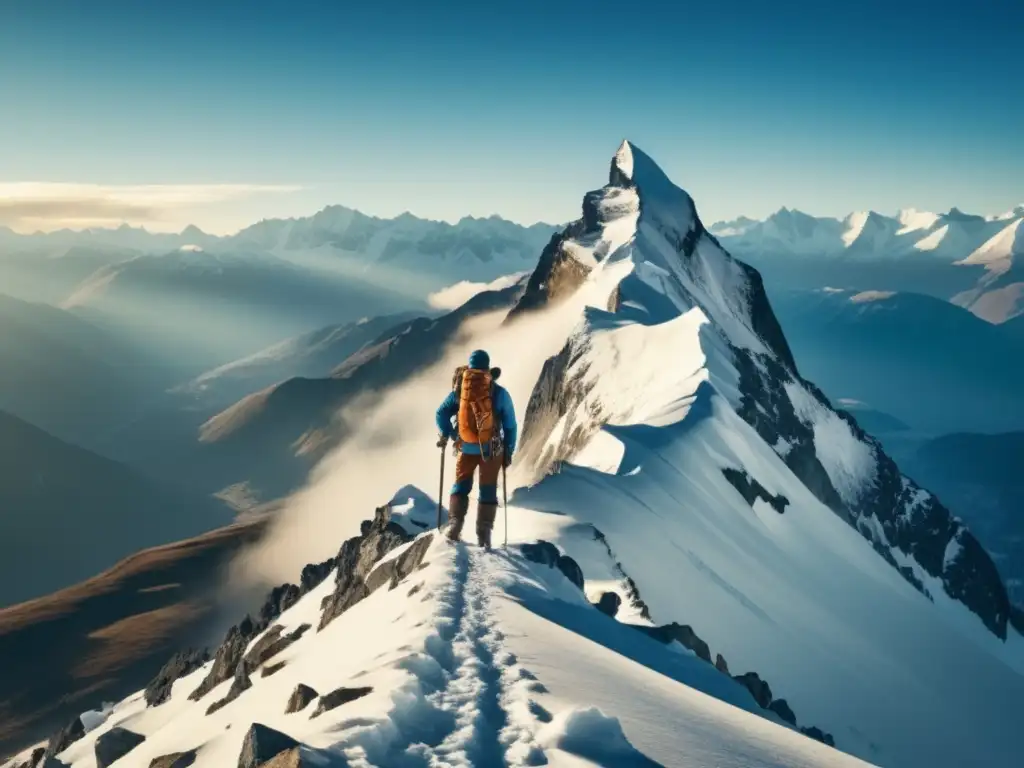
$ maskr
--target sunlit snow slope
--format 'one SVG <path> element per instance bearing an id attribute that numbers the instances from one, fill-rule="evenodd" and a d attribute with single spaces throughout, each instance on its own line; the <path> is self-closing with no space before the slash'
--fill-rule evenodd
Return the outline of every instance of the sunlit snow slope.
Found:
<path id="1" fill-rule="evenodd" d="M 427 533 L 423 564 L 392 590 L 380 589 L 319 631 L 322 601 L 337 587 L 334 573 L 277 619 L 283 636 L 310 624 L 299 639 L 248 674 L 252 685 L 232 702 L 207 715 L 209 705 L 223 698 L 233 683 L 226 680 L 197 702 L 188 697 L 209 673 L 212 663 L 174 682 L 168 701 L 149 707 L 140 692 L 105 713 L 90 713 L 94 728 L 58 756 L 74 768 L 96 767 L 96 746 L 112 729 L 123 728 L 146 738 L 114 764 L 141 767 L 164 755 L 195 752 L 195 767 L 236 766 L 248 726 L 256 721 L 300 741 L 304 765 L 351 766 L 594 766 L 767 766 L 786 768 L 864 765 L 778 723 L 754 714 L 758 709 L 745 689 L 678 646 L 674 650 L 596 611 L 559 569 L 526 560 L 513 549 L 488 553 L 465 545 L 454 547 Z M 326 695 L 344 686 L 356 692 L 354 700 L 318 714 Z M 286 714 L 286 703 L 299 684 L 315 689 L 311 701 Z M 394 561 L 418 545 L 412 543 L 389 554 Z M 250 652 L 265 634 L 251 640 Z"/>
<path id="2" fill-rule="evenodd" d="M 105 722 L 57 754 L 74 768 L 93 768 L 96 741 L 117 726 L 145 736 L 116 766 L 147 766 L 158 755 L 196 750 L 195 766 L 235 765 L 249 725 L 257 721 L 297 739 L 306 764 L 369 766 L 513 765 L 742 767 L 859 765 L 864 763 L 795 732 L 812 726 L 832 735 L 837 748 L 873 764 L 903 768 L 1019 765 L 1018 729 L 1024 692 L 1024 640 L 1009 623 L 1007 593 L 990 560 L 967 529 L 931 495 L 903 476 L 877 443 L 801 378 L 755 271 L 730 257 L 702 227 L 692 200 L 636 148 L 624 142 L 612 162 L 609 185 L 584 197 L 583 217 L 550 243 L 500 333 L 508 335 L 534 311 L 587 299 L 577 325 L 526 391 L 511 390 L 526 419 L 514 477 L 524 478 L 508 506 L 509 550 L 486 553 L 467 545 L 450 546 L 428 533 L 434 501 L 415 488 L 437 488 L 434 461 L 408 461 L 408 485 L 324 568 L 308 567 L 302 585 L 273 592 L 263 626 L 234 628 L 211 662 L 174 682 L 168 702 L 148 707 L 141 693 L 118 704 Z M 285 714 L 286 703 L 300 684 L 314 688 L 301 710 Z M 207 678 L 214 685 L 201 696 L 188 697 Z M 666 631 L 679 642 L 658 642 Z"/>

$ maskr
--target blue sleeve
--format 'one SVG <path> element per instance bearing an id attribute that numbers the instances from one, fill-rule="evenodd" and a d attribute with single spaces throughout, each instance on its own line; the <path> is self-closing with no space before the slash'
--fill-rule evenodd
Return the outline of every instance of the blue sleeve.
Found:
<path id="1" fill-rule="evenodd" d="M 455 437 L 457 433 L 452 423 L 452 418 L 456 416 L 458 412 L 458 401 L 454 391 L 451 391 L 437 410 L 435 419 L 437 427 L 441 435 L 451 438 Z"/>
<path id="2" fill-rule="evenodd" d="M 499 391 L 500 395 L 498 409 L 500 415 L 505 445 L 509 456 L 515 452 L 517 445 L 518 428 L 513 403 L 511 397 L 506 389 L 502 388 Z"/>

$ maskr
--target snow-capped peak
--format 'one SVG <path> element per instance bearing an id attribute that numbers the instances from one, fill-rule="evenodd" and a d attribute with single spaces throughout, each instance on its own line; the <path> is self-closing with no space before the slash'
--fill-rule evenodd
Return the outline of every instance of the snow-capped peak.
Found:
<path id="1" fill-rule="evenodd" d="M 626 179 L 632 179 L 633 173 L 633 148 L 628 140 L 623 140 L 615 154 L 613 160 L 613 164 L 622 174 Z"/>
<path id="2" fill-rule="evenodd" d="M 914 208 L 898 210 L 897 217 L 900 227 L 897 233 L 901 235 L 920 230 L 930 230 L 940 218 L 937 214 L 925 211 L 920 211 Z"/>

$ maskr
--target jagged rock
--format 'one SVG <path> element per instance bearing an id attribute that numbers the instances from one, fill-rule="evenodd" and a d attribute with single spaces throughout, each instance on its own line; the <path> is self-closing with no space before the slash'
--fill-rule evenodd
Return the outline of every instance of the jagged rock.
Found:
<path id="1" fill-rule="evenodd" d="M 570 557 L 561 553 L 556 545 L 544 540 L 539 540 L 535 543 L 526 543 L 519 546 L 521 553 L 526 560 L 558 569 L 572 582 L 582 590 L 585 583 L 582 571 L 578 564 Z"/>
<path id="2" fill-rule="evenodd" d="M 520 545 L 520 549 L 524 558 L 533 562 L 551 567 L 555 567 L 561 554 L 555 545 L 543 540 L 533 543 L 528 543 Z"/>
<path id="3" fill-rule="evenodd" d="M 603 545 L 614 564 L 614 569 L 626 583 L 626 593 L 630 603 L 640 614 L 644 618 L 650 620 L 650 610 L 641 597 L 636 583 L 625 571 L 615 555 L 603 533 L 595 527 L 591 526 L 595 540 Z"/>
<path id="4" fill-rule="evenodd" d="M 261 637 L 256 641 L 245 655 L 244 660 L 250 669 L 256 668 L 274 654 L 265 655 L 268 649 L 272 648 L 274 644 L 280 640 L 284 627 L 280 625 L 276 625 L 268 627 Z"/>
<path id="5" fill-rule="evenodd" d="M 158 757 L 151 761 L 149 768 L 187 768 L 195 763 L 197 755 L 196 750 L 191 750 L 187 752 L 169 754 Z"/>
<path id="6" fill-rule="evenodd" d="M 259 640 L 255 642 L 244 658 L 244 662 L 250 672 L 255 670 L 268 660 L 284 650 L 300 638 L 312 626 L 308 624 L 302 624 L 289 634 L 282 636 L 283 628 L 279 625 L 271 626 Z"/>
<path id="7" fill-rule="evenodd" d="M 763 681 L 756 672 L 749 672 L 732 678 L 746 687 L 750 692 L 758 704 L 762 708 L 768 708 L 772 701 L 772 693 L 770 687 L 767 682 Z"/>
<path id="8" fill-rule="evenodd" d="M 303 759 L 301 750 L 298 746 L 294 748 L 281 753 L 263 765 L 262 768 L 302 768 L 312 764 Z"/>
<path id="9" fill-rule="evenodd" d="M 584 576 L 582 570 L 576 561 L 567 555 L 560 555 L 557 561 L 556 566 L 566 577 L 582 591 L 585 585 Z"/>
<path id="10" fill-rule="evenodd" d="M 307 564 L 303 569 L 300 576 L 300 591 L 303 596 L 321 584 L 334 568 L 336 565 L 336 558 L 333 557 L 323 562 L 314 564 Z"/>
<path id="11" fill-rule="evenodd" d="M 783 720 L 791 725 L 796 726 L 797 722 L 795 715 L 785 699 L 775 699 L 769 704 L 768 709 L 776 713 Z"/>
<path id="12" fill-rule="evenodd" d="M 236 668 L 232 684 L 228 692 L 224 698 L 212 704 L 207 710 L 206 714 L 210 715 L 222 708 L 239 697 L 245 690 L 249 689 L 252 685 L 245 662 L 243 661 L 238 664 Z"/>
<path id="13" fill-rule="evenodd" d="M 815 385 L 800 378 L 793 362 L 732 347 L 739 376 L 740 406 L 736 412 L 770 445 L 786 445 L 782 458 L 805 486 L 821 501 L 868 540 L 880 555 L 920 591 L 925 592 L 922 582 L 907 568 L 900 568 L 892 552 L 893 547 L 912 557 L 931 576 L 941 580 L 945 592 L 971 609 L 998 638 L 1005 640 L 1010 611 L 1009 596 L 994 563 L 973 535 L 935 498 L 903 475 L 878 441 L 866 434 L 850 414 L 833 408 L 825 395 Z M 854 503 L 846 504 L 839 495 L 817 457 L 812 426 L 800 420 L 786 391 L 786 384 L 800 385 L 824 408 L 846 423 L 854 437 L 868 447 L 874 458 L 875 474 Z M 954 537 L 961 553 L 954 561 L 946 564 L 945 553 Z M 772 315 L 765 298 L 765 316 Z"/>
<path id="14" fill-rule="evenodd" d="M 254 633 L 251 619 L 247 616 L 240 624 L 230 628 L 223 642 L 216 652 L 212 668 L 206 677 L 188 697 L 192 701 L 197 701 L 208 693 L 219 684 L 231 678 L 235 673 L 244 656 L 246 648 Z"/>
<path id="15" fill-rule="evenodd" d="M 621 598 L 616 592 L 603 592 L 595 606 L 598 610 L 607 615 L 614 618 L 621 606 Z"/>
<path id="16" fill-rule="evenodd" d="M 267 627 L 300 599 L 302 595 L 300 588 L 292 583 L 286 583 L 271 590 L 260 609 L 258 623 L 261 629 Z"/>
<path id="17" fill-rule="evenodd" d="M 107 768 L 113 763 L 131 751 L 145 740 L 145 736 L 121 727 L 114 727 L 100 735 L 95 742 L 94 749 L 97 768 Z"/>
<path id="18" fill-rule="evenodd" d="M 298 712 L 302 710 L 319 695 L 317 691 L 309 686 L 300 683 L 296 686 L 287 703 L 285 711 L 286 714 Z"/>
<path id="19" fill-rule="evenodd" d="M 752 506 L 755 500 L 759 498 L 766 502 L 780 514 L 783 514 L 790 501 L 785 496 L 771 494 L 755 479 L 746 472 L 732 468 L 722 468 L 722 474 L 726 479 L 741 495 L 748 504 Z"/>
<path id="20" fill-rule="evenodd" d="M 85 736 L 85 728 L 80 718 L 77 717 L 66 726 L 58 732 L 50 739 L 44 754 L 43 760 L 54 757 L 68 748 L 71 744 Z"/>
<path id="21" fill-rule="evenodd" d="M 350 688 L 342 687 L 320 697 L 319 702 L 311 717 L 314 718 L 323 713 L 365 696 L 372 692 L 372 687 L 368 687 Z"/>
<path id="22" fill-rule="evenodd" d="M 187 675 L 199 668 L 209 660 L 209 654 L 204 650 L 196 650 L 190 649 L 183 652 L 176 653 L 161 669 L 145 689 L 144 696 L 148 706 L 157 706 L 169 700 L 173 685 L 178 679 Z"/>
<path id="23" fill-rule="evenodd" d="M 265 764 L 287 750 L 291 750 L 299 746 L 299 742 L 287 735 L 259 723 L 253 723 L 245 735 L 239 757 L 238 768 L 257 768 Z"/>
<path id="24" fill-rule="evenodd" d="M 34 768 L 42 763 L 46 751 L 46 747 L 36 747 L 30 755 L 28 763 L 26 764 L 27 768 Z"/>
<path id="25" fill-rule="evenodd" d="M 432 541 L 432 534 L 427 534 L 419 538 L 404 552 L 399 556 L 388 561 L 375 568 L 366 579 L 366 586 L 369 593 L 373 592 L 384 584 L 389 584 L 389 589 L 393 589 L 419 566 L 430 546 Z"/>
<path id="26" fill-rule="evenodd" d="M 836 746 L 833 737 L 815 726 L 800 728 L 800 732 L 809 737 L 832 747 Z"/>
<path id="27" fill-rule="evenodd" d="M 507 322 L 514 320 L 519 314 L 541 308 L 549 302 L 556 302 L 569 295 L 582 283 L 590 270 L 577 259 L 572 257 L 563 246 L 567 239 L 581 236 L 598 228 L 600 219 L 596 198 L 590 195 L 584 198 L 584 218 L 570 225 L 564 232 L 555 234 L 544 249 L 521 297 L 509 313 Z"/>
<path id="28" fill-rule="evenodd" d="M 729 668 L 726 660 L 720 653 L 716 655 L 715 662 L 715 666 L 718 671 L 728 675 L 730 674 Z"/>
<path id="29" fill-rule="evenodd" d="M 413 538 L 398 525 L 390 520 L 390 507 L 386 505 L 377 509 L 373 521 L 362 521 L 362 536 L 354 537 L 344 542 L 336 559 L 336 587 L 333 593 L 322 601 L 322 613 L 319 630 L 370 594 L 366 581 L 376 563 L 387 553 Z M 385 572 L 375 578 L 376 587 L 393 577 L 393 572 Z M 418 546 L 429 547 L 430 536 L 423 536 L 428 544 Z"/>
<path id="30" fill-rule="evenodd" d="M 674 622 L 673 623 L 656 627 L 650 627 L 639 625 L 634 626 L 663 643 L 667 644 L 676 641 L 692 651 L 700 658 L 711 664 L 710 648 L 693 630 L 689 625 L 680 625 Z"/>
<path id="31" fill-rule="evenodd" d="M 286 662 L 279 662 L 279 663 L 272 665 L 264 667 L 261 672 L 261 677 L 265 678 L 271 676 L 282 669 L 286 666 Z"/>

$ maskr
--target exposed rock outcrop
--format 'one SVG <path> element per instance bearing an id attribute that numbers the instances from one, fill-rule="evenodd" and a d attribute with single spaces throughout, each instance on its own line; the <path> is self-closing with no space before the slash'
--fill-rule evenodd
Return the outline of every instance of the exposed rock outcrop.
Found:
<path id="1" fill-rule="evenodd" d="M 529 543 L 521 544 L 519 548 L 524 558 L 530 561 L 550 567 L 555 567 L 561 554 L 558 548 L 554 544 L 544 540 L 540 540 L 535 543 Z"/>
<path id="2" fill-rule="evenodd" d="M 302 751 L 299 747 L 295 747 L 280 753 L 269 761 L 263 764 L 262 768 L 302 768 L 313 764 L 303 759 Z"/>
<path id="3" fill-rule="evenodd" d="M 116 761 L 126 755 L 145 740 L 145 736 L 121 727 L 115 727 L 97 737 L 94 747 L 97 768 L 107 768 Z"/>
<path id="4" fill-rule="evenodd" d="M 616 592 L 603 592 L 595 606 L 601 612 L 613 618 L 617 615 L 618 611 L 621 606 L 621 598 Z"/>
<path id="5" fill-rule="evenodd" d="M 582 570 L 576 561 L 567 555 L 561 553 L 557 546 L 545 540 L 540 540 L 535 543 L 526 543 L 519 546 L 521 553 L 527 560 L 560 570 L 566 578 L 583 591 L 585 581 Z"/>
<path id="6" fill-rule="evenodd" d="M 157 706 L 167 701 L 170 696 L 173 685 L 176 681 L 198 669 L 210 659 L 206 650 L 196 650 L 190 649 L 175 654 L 161 669 L 145 689 L 144 696 L 147 706 Z"/>
<path id="7" fill-rule="evenodd" d="M 768 709 L 772 701 L 772 692 L 770 687 L 766 681 L 762 680 L 756 672 L 748 672 L 741 675 L 734 676 L 733 679 L 740 683 L 749 690 L 754 699 L 761 708 Z"/>
<path id="8" fill-rule="evenodd" d="M 261 677 L 269 677 L 282 669 L 286 666 L 286 662 L 280 662 L 275 664 L 264 667 L 261 671 Z"/>
<path id="9" fill-rule="evenodd" d="M 237 768 L 257 768 L 267 763 L 282 753 L 298 747 L 299 743 L 293 738 L 281 732 L 259 723 L 253 723 L 244 737 Z"/>
<path id="10" fill-rule="evenodd" d="M 776 699 L 769 704 L 768 709 L 776 713 L 782 719 L 791 725 L 796 726 L 797 722 L 796 717 L 792 710 L 789 706 L 785 699 Z"/>
<path id="11" fill-rule="evenodd" d="M 722 468 L 722 474 L 726 479 L 742 496 L 749 506 L 753 506 L 754 501 L 760 498 L 776 510 L 779 514 L 783 514 L 790 501 L 784 496 L 771 494 L 755 479 L 746 472 L 732 468 Z"/>
<path id="12" fill-rule="evenodd" d="M 282 636 L 283 628 L 279 625 L 271 626 L 252 646 L 244 658 L 244 662 L 250 674 L 270 659 L 280 653 L 301 638 L 303 634 L 311 628 L 311 624 L 302 624 L 290 633 Z"/>
<path id="13" fill-rule="evenodd" d="M 43 757 L 44 763 L 47 758 L 52 758 L 64 751 L 73 743 L 84 737 L 86 732 L 80 717 L 77 717 L 57 733 L 50 739 Z"/>
<path id="14" fill-rule="evenodd" d="M 651 616 L 649 608 L 640 596 L 639 590 L 634 580 L 626 573 L 603 533 L 595 527 L 591 526 L 595 540 L 601 543 L 607 551 L 609 557 L 614 564 L 614 569 L 622 579 L 626 589 L 626 593 L 632 607 L 636 609 L 643 618 L 650 620 Z"/>
<path id="15" fill-rule="evenodd" d="M 248 616 L 239 624 L 231 627 L 221 645 L 216 651 L 212 667 L 207 675 L 195 690 L 188 696 L 189 700 L 197 701 L 203 697 L 221 683 L 231 679 L 242 662 L 247 647 L 252 637 L 255 633 L 251 620 Z"/>
<path id="16" fill-rule="evenodd" d="M 245 691 L 249 689 L 252 685 L 248 672 L 247 666 L 243 660 L 237 666 L 234 675 L 233 682 L 224 698 L 215 702 L 208 707 L 206 714 L 209 715 L 217 711 L 236 699 Z"/>
<path id="17" fill-rule="evenodd" d="M 635 627 L 661 642 L 667 644 L 676 641 L 695 653 L 698 657 L 711 664 L 710 648 L 707 643 L 700 638 L 689 625 L 681 625 L 674 622 L 670 624 L 654 627 L 635 625 Z"/>
<path id="18" fill-rule="evenodd" d="M 285 710 L 286 714 L 298 712 L 306 708 L 308 704 L 319 696 L 318 692 L 311 687 L 301 683 L 296 686 L 287 703 Z"/>
<path id="19" fill-rule="evenodd" d="M 559 556 L 556 566 L 565 576 L 571 582 L 581 590 L 584 589 L 585 580 L 582 570 L 576 561 L 567 555 L 564 554 Z"/>
<path id="20" fill-rule="evenodd" d="M 195 763 L 197 755 L 195 749 L 190 751 L 170 754 L 158 757 L 151 761 L 149 768 L 187 768 Z"/>
<path id="21" fill-rule="evenodd" d="M 363 687 L 353 688 L 341 687 L 331 692 L 320 697 L 318 704 L 311 716 L 312 719 L 326 712 L 345 704 L 363 697 L 372 692 L 373 687 Z"/>
<path id="22" fill-rule="evenodd" d="M 392 588 L 419 565 L 431 543 L 433 534 L 424 534 L 405 552 L 375 570 L 374 565 L 390 551 L 412 540 L 412 536 L 396 523 L 390 521 L 390 508 L 386 505 L 376 510 L 374 520 L 363 522 L 361 535 L 345 541 L 336 559 L 336 585 L 334 591 L 323 600 L 320 630 L 351 607 L 385 584 Z"/>
<path id="23" fill-rule="evenodd" d="M 716 655 L 714 664 L 716 669 L 723 674 L 730 675 L 728 664 L 725 658 L 720 654 L 720 653 Z"/>

